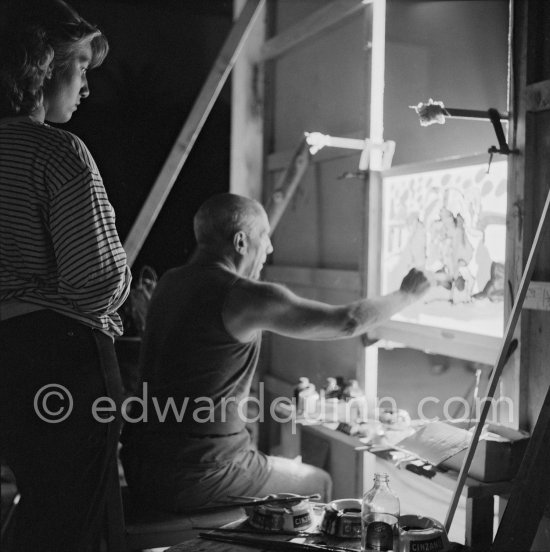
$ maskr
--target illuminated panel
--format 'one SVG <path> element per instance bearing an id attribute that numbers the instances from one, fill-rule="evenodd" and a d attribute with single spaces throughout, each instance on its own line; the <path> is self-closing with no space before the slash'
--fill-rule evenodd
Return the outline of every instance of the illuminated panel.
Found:
<path id="1" fill-rule="evenodd" d="M 391 321 L 407 323 L 435 328 L 451 339 L 463 332 L 479 336 L 502 337 L 503 331 L 504 262 L 506 234 L 507 160 L 493 162 L 488 173 L 486 158 L 471 164 L 453 166 L 448 160 L 440 167 L 432 164 L 428 170 L 386 175 L 383 184 L 381 279 L 381 292 L 386 293 L 398 289 L 403 276 L 414 266 L 431 272 L 439 283 L 431 289 L 425 299 L 393 317 Z"/>

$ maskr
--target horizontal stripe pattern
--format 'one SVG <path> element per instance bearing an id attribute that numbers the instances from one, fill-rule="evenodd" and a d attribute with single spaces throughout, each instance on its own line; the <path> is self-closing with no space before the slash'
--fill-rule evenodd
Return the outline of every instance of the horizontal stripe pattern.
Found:
<path id="1" fill-rule="evenodd" d="M 119 335 L 124 331 L 117 311 L 128 295 L 131 278 L 125 255 L 116 230 L 114 210 L 108 200 L 101 177 L 94 160 L 84 143 L 73 134 L 26 118 L 0 122 L 0 304 L 16 300 L 51 309 L 76 319 L 90 326 Z"/>

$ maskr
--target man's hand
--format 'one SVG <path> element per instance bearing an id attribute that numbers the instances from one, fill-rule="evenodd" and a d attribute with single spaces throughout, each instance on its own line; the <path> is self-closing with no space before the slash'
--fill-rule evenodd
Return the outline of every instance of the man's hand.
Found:
<path id="1" fill-rule="evenodd" d="M 430 284 L 423 272 L 413 268 L 409 272 L 403 279 L 400 287 L 400 291 L 408 294 L 415 299 L 418 299 L 428 291 Z"/>

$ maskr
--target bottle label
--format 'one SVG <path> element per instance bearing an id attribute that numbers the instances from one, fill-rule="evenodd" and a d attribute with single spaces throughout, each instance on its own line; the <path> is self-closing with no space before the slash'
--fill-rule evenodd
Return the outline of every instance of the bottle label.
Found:
<path id="1" fill-rule="evenodd" d="M 365 545 L 368 550 L 385 551 L 393 550 L 393 526 L 382 521 L 373 521 L 367 525 L 366 532 Z"/>

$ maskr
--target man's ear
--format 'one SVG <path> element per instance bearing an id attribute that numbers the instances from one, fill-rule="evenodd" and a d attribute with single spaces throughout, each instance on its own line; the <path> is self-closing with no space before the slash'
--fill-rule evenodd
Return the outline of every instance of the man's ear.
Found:
<path id="1" fill-rule="evenodd" d="M 233 240 L 233 244 L 236 251 L 241 254 L 245 254 L 247 250 L 248 242 L 248 238 L 245 232 L 239 231 L 235 233 Z"/>

